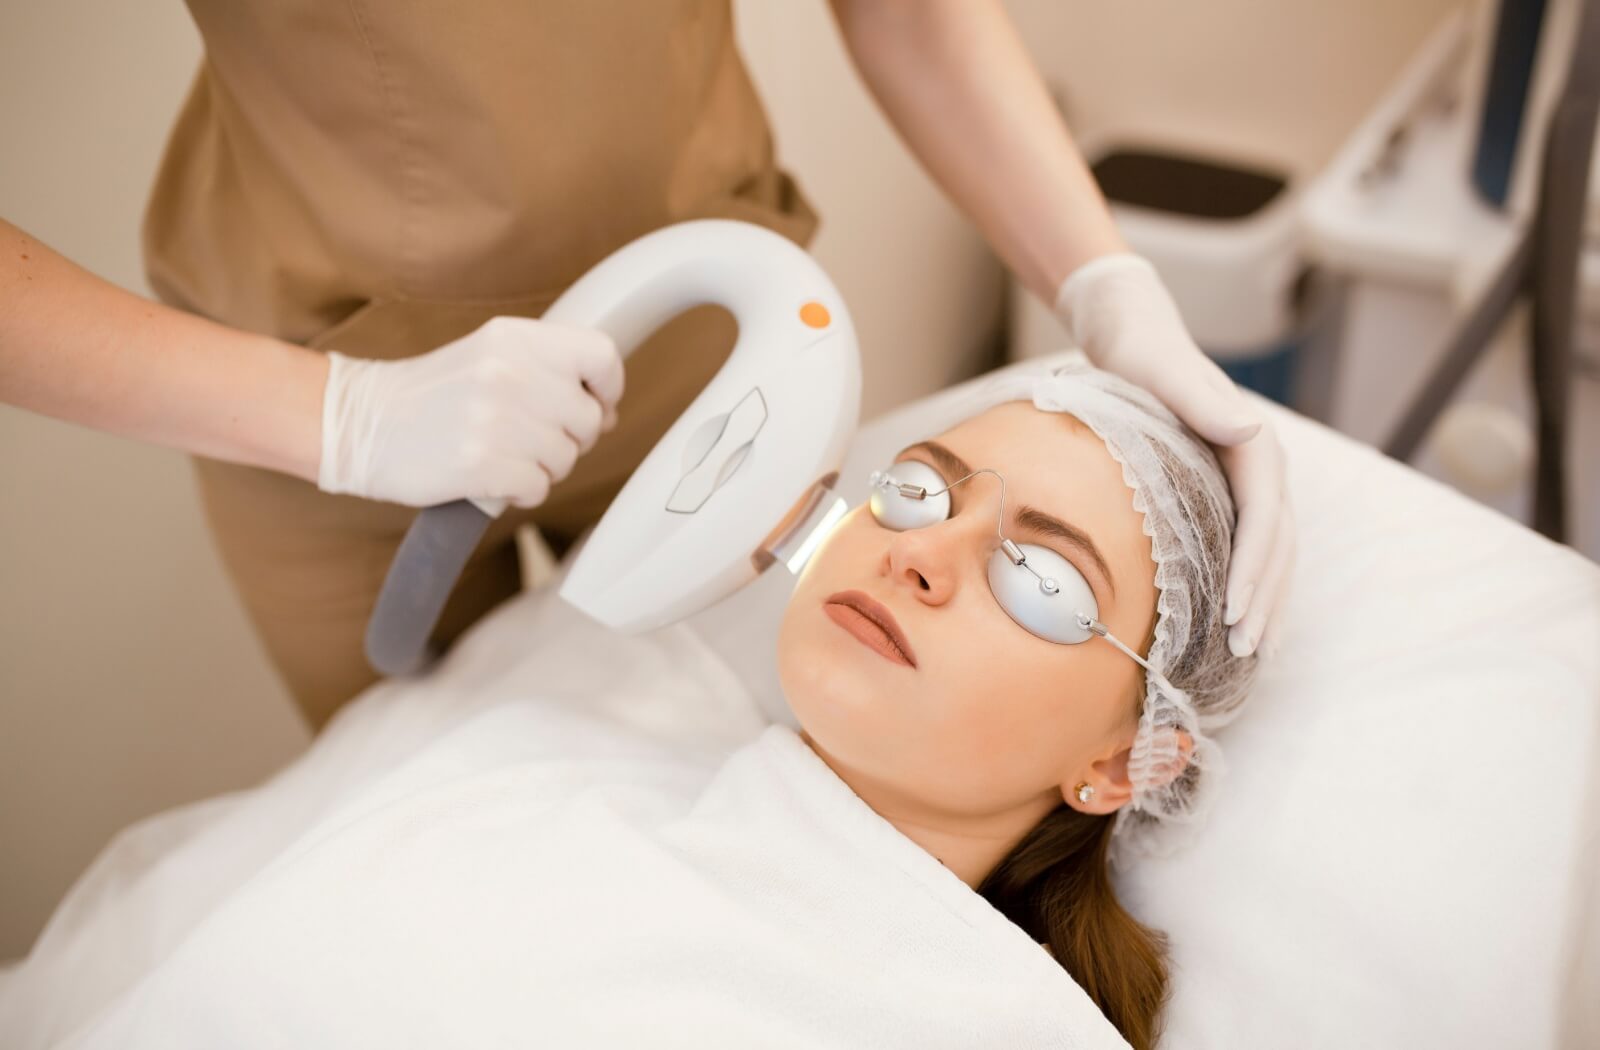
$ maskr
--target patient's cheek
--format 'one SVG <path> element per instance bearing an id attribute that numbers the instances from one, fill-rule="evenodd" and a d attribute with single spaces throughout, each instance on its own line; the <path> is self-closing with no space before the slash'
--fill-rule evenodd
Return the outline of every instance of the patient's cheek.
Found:
<path id="1" fill-rule="evenodd" d="M 775 654 L 780 682 L 786 694 L 790 692 L 794 669 L 795 642 L 793 637 L 792 606 L 786 612 L 781 622 Z"/>
<path id="2" fill-rule="evenodd" d="M 878 716 L 872 701 L 874 683 L 863 675 L 859 665 L 843 658 L 828 633 L 839 630 L 818 611 L 808 616 L 806 610 L 791 604 L 780 627 L 777 654 L 778 677 L 788 705 L 802 726 L 832 747 L 848 747 L 843 738 L 867 731 Z M 856 644 L 840 631 L 839 635 L 852 645 Z"/>
<path id="3" fill-rule="evenodd" d="M 814 624 L 806 624 L 797 604 L 792 600 L 780 625 L 776 654 L 778 674 L 785 696 L 798 715 L 809 700 L 826 687 L 830 661 L 825 647 L 816 636 Z"/>
<path id="4" fill-rule="evenodd" d="M 832 669 L 833 662 L 827 646 L 819 636 L 816 623 L 807 622 L 808 618 L 796 604 L 791 601 L 780 626 L 777 648 L 777 662 L 780 679 L 788 695 L 798 694 L 800 699 L 823 687 Z"/>

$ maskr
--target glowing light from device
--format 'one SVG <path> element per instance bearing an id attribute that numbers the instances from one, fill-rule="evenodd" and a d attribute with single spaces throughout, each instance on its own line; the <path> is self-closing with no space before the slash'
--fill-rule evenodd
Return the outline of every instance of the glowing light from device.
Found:
<path id="1" fill-rule="evenodd" d="M 798 575 L 816 549 L 848 511 L 848 503 L 840 496 L 832 504 L 818 522 L 785 563 L 791 574 Z"/>

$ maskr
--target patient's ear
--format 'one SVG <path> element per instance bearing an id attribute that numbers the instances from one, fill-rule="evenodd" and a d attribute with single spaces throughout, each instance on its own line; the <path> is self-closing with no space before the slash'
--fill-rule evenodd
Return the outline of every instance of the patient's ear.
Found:
<path id="1" fill-rule="evenodd" d="M 1131 741 L 1111 755 L 1094 761 L 1086 771 L 1080 771 L 1061 785 L 1062 795 L 1067 804 L 1081 812 L 1097 815 L 1107 815 L 1116 811 L 1132 799 L 1133 791 L 1128 772 L 1128 763 L 1131 752 Z M 1176 731 L 1180 756 L 1173 768 L 1160 778 L 1156 786 L 1170 782 L 1184 771 L 1193 752 L 1193 740 L 1186 731 L 1180 729 Z M 1080 801 L 1077 795 L 1078 784 L 1087 783 L 1095 789 L 1089 801 Z"/>

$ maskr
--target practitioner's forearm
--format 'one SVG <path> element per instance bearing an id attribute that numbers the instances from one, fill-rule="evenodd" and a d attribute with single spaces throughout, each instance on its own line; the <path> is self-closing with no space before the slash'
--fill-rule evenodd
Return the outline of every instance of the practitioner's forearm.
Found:
<path id="1" fill-rule="evenodd" d="M 1050 303 L 1061 282 L 1084 261 L 1125 248 L 1100 192 L 1000 0 L 831 0 L 841 31 L 858 70 L 896 128 L 927 169 L 976 224 L 1006 264 L 1031 291 Z"/>
<path id="2" fill-rule="evenodd" d="M 136 296 L 89 273 L 9 223 L 0 220 L 0 402 L 121 435 L 219 459 L 266 467 L 314 481 L 320 458 L 322 396 L 328 367 L 324 355 L 264 336 L 238 331 Z"/>

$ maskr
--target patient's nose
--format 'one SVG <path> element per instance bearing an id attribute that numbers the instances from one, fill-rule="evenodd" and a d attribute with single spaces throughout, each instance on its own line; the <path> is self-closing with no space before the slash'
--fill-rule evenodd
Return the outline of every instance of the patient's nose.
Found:
<path id="1" fill-rule="evenodd" d="M 905 587 L 919 600 L 930 605 L 941 605 L 951 600 L 960 588 L 962 566 L 973 564 L 974 537 L 964 524 L 953 519 L 935 525 L 894 534 L 888 546 L 887 559 L 889 574 L 896 583 Z"/>

